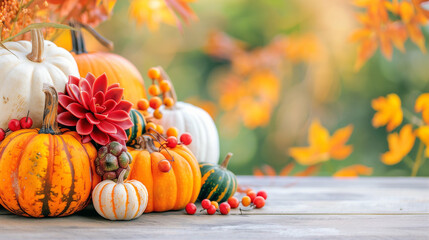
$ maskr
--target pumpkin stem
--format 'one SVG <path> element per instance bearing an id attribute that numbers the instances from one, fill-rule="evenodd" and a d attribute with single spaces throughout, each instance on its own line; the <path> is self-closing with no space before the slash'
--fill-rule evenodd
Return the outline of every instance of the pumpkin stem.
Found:
<path id="1" fill-rule="evenodd" d="M 233 155 L 232 153 L 228 153 L 225 158 L 223 162 L 222 162 L 220 166 L 221 166 L 221 167 L 226 169 L 229 163 L 230 159 Z"/>
<path id="2" fill-rule="evenodd" d="M 157 152 L 159 152 L 159 149 L 155 146 L 153 138 L 147 135 L 141 135 L 137 140 L 137 149 L 142 150 L 146 150 L 150 153 Z"/>
<path id="3" fill-rule="evenodd" d="M 118 177 L 117 184 L 123 184 L 124 182 L 124 177 L 127 172 L 130 171 L 130 167 L 128 165 L 127 169 L 122 170 Z"/>
<path id="4" fill-rule="evenodd" d="M 174 103 L 174 105 L 177 101 L 177 96 L 172 82 L 171 79 L 166 72 L 161 66 L 156 67 L 160 70 L 161 75 L 161 79 L 164 80 L 165 80 L 170 83 L 170 91 L 166 92 L 168 93 L 163 93 L 164 97 L 163 95 L 164 99 L 167 96 L 171 97 L 173 99 Z"/>
<path id="5" fill-rule="evenodd" d="M 44 111 L 42 128 L 39 130 L 39 134 L 45 134 L 60 135 L 62 134 L 58 126 L 58 124 L 56 120 L 57 116 L 58 106 L 58 95 L 56 89 L 51 85 L 47 84 L 43 84 L 43 91 L 45 94 L 45 104 Z"/>
<path id="6" fill-rule="evenodd" d="M 88 53 L 86 49 L 81 28 L 83 28 L 88 32 L 102 45 L 111 51 L 111 49 L 112 51 L 114 46 L 113 42 L 105 38 L 89 25 L 77 22 L 70 22 L 69 25 L 79 30 L 75 31 L 71 31 L 73 48 L 72 51 L 78 54 Z"/>
<path id="7" fill-rule="evenodd" d="M 42 62 L 43 60 L 44 46 L 44 39 L 43 34 L 41 29 L 32 29 L 31 32 L 31 36 L 32 50 L 27 56 L 27 57 L 30 61 L 37 62 Z"/>

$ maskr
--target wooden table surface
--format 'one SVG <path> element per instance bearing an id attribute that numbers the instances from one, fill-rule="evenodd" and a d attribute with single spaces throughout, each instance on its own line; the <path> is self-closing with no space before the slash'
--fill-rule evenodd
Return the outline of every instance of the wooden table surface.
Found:
<path id="1" fill-rule="evenodd" d="M 319 177 L 303 178 L 282 177 L 268 178 L 243 177 L 238 178 L 240 184 L 258 190 L 267 190 L 268 197 L 265 208 L 246 211 L 232 210 L 230 216 L 214 215 L 210 216 L 203 213 L 193 216 L 187 215 L 182 211 L 145 214 L 138 219 L 131 221 L 109 221 L 102 218 L 90 207 L 72 216 L 60 218 L 32 219 L 13 215 L 3 209 L 0 210 L 0 239 L 141 239 L 145 238 L 178 239 L 325 239 L 429 239 L 429 178 L 373 178 L 339 179 Z"/>

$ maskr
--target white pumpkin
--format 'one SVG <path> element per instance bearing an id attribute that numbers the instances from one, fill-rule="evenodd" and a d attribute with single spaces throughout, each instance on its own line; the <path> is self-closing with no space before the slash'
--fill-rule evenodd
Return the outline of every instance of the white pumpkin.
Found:
<path id="1" fill-rule="evenodd" d="M 158 67 L 161 72 L 162 79 L 170 81 L 171 87 L 170 94 L 175 103 L 172 107 L 161 106 L 160 110 L 164 116 L 160 119 L 156 119 L 152 120 L 157 124 L 160 124 L 165 130 L 171 127 L 175 127 L 179 130 L 179 134 L 186 132 L 190 133 L 192 137 L 192 142 L 188 147 L 194 154 L 198 162 L 207 162 L 217 164 L 219 160 L 219 137 L 215 123 L 209 114 L 202 109 L 191 104 L 182 102 L 176 102 L 176 95 L 170 79 L 162 68 Z"/>
<path id="2" fill-rule="evenodd" d="M 138 180 L 123 181 L 125 170 L 123 170 L 118 178 L 118 182 L 116 183 L 111 180 L 105 180 L 96 185 L 92 193 L 92 198 L 94 207 L 98 214 L 107 219 L 112 220 L 131 220 L 140 217 L 143 213 L 147 206 L 148 200 L 148 193 L 146 187 Z"/>
<path id="3" fill-rule="evenodd" d="M 12 119 L 19 119 L 27 115 L 28 110 L 33 121 L 33 127 L 41 127 L 45 100 L 45 96 L 42 90 L 44 83 L 53 85 L 58 92 L 64 92 L 69 75 L 73 75 L 79 77 L 79 73 L 77 65 L 72 55 L 66 50 L 56 46 L 53 42 L 43 40 L 43 34 L 39 28 L 31 31 L 31 41 L 5 42 L 6 49 L 0 47 L 0 128 L 6 129 L 9 121 Z"/>

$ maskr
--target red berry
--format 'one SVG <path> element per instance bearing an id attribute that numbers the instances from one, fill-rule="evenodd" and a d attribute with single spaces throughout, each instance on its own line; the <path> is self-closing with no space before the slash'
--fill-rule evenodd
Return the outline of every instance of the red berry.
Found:
<path id="1" fill-rule="evenodd" d="M 158 162 L 158 169 L 162 172 L 169 172 L 171 168 L 171 165 L 169 161 L 165 159 Z"/>
<path id="2" fill-rule="evenodd" d="M 21 128 L 20 123 L 17 119 L 14 119 L 10 120 L 10 121 L 8 125 L 9 130 L 14 131 L 20 130 Z"/>
<path id="3" fill-rule="evenodd" d="M 29 117 L 24 117 L 22 118 L 21 118 L 19 122 L 20 122 L 20 127 L 23 129 L 27 129 L 31 128 L 33 124 L 33 120 Z"/>
<path id="4" fill-rule="evenodd" d="M 267 193 L 264 191 L 259 191 L 257 194 L 257 196 L 260 196 L 263 197 L 266 201 L 267 197 Z"/>
<path id="5" fill-rule="evenodd" d="M 192 215 L 194 215 L 196 212 L 197 208 L 195 204 L 193 203 L 188 203 L 185 208 L 185 209 L 187 213 L 187 214 Z"/>
<path id="6" fill-rule="evenodd" d="M 253 202 L 256 208 L 260 208 L 264 207 L 265 203 L 265 199 L 261 196 L 257 196 L 254 200 Z"/>
<path id="7" fill-rule="evenodd" d="M 230 197 L 228 200 L 228 204 L 229 204 L 232 209 L 233 207 L 233 209 L 238 207 L 239 205 L 239 200 L 235 197 Z"/>
<path id="8" fill-rule="evenodd" d="M 0 128 L 0 141 L 3 141 L 5 137 L 6 134 L 4 130 Z"/>
<path id="9" fill-rule="evenodd" d="M 178 142 L 176 137 L 172 136 L 171 136 L 167 138 L 167 144 L 166 142 L 167 147 L 171 148 L 175 148 L 177 146 Z"/>
<path id="10" fill-rule="evenodd" d="M 227 202 L 224 202 L 220 204 L 219 209 L 222 215 L 226 215 L 229 214 L 231 207 Z"/>
<path id="11" fill-rule="evenodd" d="M 252 204 L 253 202 L 256 197 L 256 193 L 253 191 L 248 191 L 247 194 L 247 196 L 249 196 L 251 200 Z"/>
<path id="12" fill-rule="evenodd" d="M 192 136 L 188 133 L 183 133 L 180 137 L 180 142 L 184 144 L 184 145 L 188 145 L 191 144 L 192 140 Z"/>
<path id="13" fill-rule="evenodd" d="M 204 199 L 201 203 L 201 205 L 203 209 L 208 209 L 211 205 L 212 207 L 212 205 L 209 199 Z"/>
<path id="14" fill-rule="evenodd" d="M 213 205 L 209 205 L 211 206 L 207 209 L 207 213 L 210 215 L 211 215 L 215 214 L 216 210 L 216 207 Z"/>

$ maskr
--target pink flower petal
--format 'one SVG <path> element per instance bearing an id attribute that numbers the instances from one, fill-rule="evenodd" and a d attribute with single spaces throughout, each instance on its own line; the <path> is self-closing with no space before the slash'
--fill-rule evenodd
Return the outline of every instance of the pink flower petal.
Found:
<path id="1" fill-rule="evenodd" d="M 88 110 L 90 110 L 90 105 L 91 97 L 89 93 L 87 92 L 81 92 L 82 105 Z"/>
<path id="2" fill-rule="evenodd" d="M 94 113 L 96 113 L 96 100 L 94 97 L 90 100 L 89 105 L 89 109 Z"/>
<path id="3" fill-rule="evenodd" d="M 124 100 L 123 100 L 118 103 L 120 104 L 117 104 L 114 110 L 122 110 L 128 113 L 130 113 L 131 109 L 133 105 L 131 102 Z"/>
<path id="4" fill-rule="evenodd" d="M 103 113 L 106 108 L 107 107 L 97 105 L 96 108 L 96 112 L 99 113 Z"/>
<path id="5" fill-rule="evenodd" d="M 93 124 L 95 125 L 100 123 L 100 121 L 92 114 L 94 113 L 86 113 L 86 115 L 85 116 L 89 123 Z"/>
<path id="6" fill-rule="evenodd" d="M 63 106 L 65 108 L 72 103 L 73 103 L 76 101 L 71 97 L 60 93 L 58 96 L 59 100 L 59 105 Z"/>
<path id="7" fill-rule="evenodd" d="M 103 74 L 100 76 L 94 81 L 92 94 L 94 95 L 98 92 L 100 91 L 104 93 L 107 91 L 107 85 L 108 83 L 107 78 L 105 74 Z"/>
<path id="8" fill-rule="evenodd" d="M 83 119 L 79 119 L 76 126 L 76 130 L 78 134 L 82 135 L 86 135 L 90 134 L 93 130 L 93 126 L 95 125 L 90 124 L 86 118 L 81 118 Z"/>
<path id="9" fill-rule="evenodd" d="M 69 88 L 71 92 L 71 94 L 68 94 L 71 96 L 77 101 L 81 104 L 82 104 L 82 101 L 80 97 L 80 91 L 78 86 L 76 85 L 69 85 Z"/>
<path id="10" fill-rule="evenodd" d="M 92 90 L 91 86 L 88 81 L 89 80 L 87 80 L 83 78 L 82 78 L 80 82 L 79 83 L 79 87 L 81 92 L 86 92 L 90 94 L 92 94 Z"/>
<path id="11" fill-rule="evenodd" d="M 90 134 L 91 138 L 97 143 L 104 146 L 105 145 L 107 145 L 109 143 L 110 139 L 109 135 L 101 131 L 100 131 L 96 126 Z"/>
<path id="12" fill-rule="evenodd" d="M 106 101 L 105 101 L 103 105 L 105 108 L 104 112 L 103 113 L 103 114 L 107 114 L 113 110 L 117 105 L 117 104 L 114 100 L 110 99 Z"/>
<path id="13" fill-rule="evenodd" d="M 110 123 L 107 121 L 101 121 L 100 124 L 97 125 L 97 128 L 101 130 L 101 131 L 106 133 L 110 135 L 111 134 L 116 134 L 117 132 L 117 128 L 114 124 Z"/>
<path id="14" fill-rule="evenodd" d="M 92 87 L 94 83 L 96 78 L 95 77 L 92 73 L 88 72 L 85 78 Z"/>
<path id="15" fill-rule="evenodd" d="M 57 118 L 57 122 L 63 125 L 68 126 L 76 126 L 77 122 L 79 119 L 74 116 L 69 112 L 64 112 L 59 114 L 58 114 Z"/>
<path id="16" fill-rule="evenodd" d="M 93 139 L 88 135 L 84 135 L 86 136 L 82 136 L 82 143 L 87 143 L 91 141 Z"/>
<path id="17" fill-rule="evenodd" d="M 97 104 L 95 105 L 101 105 L 103 104 L 105 99 L 104 92 L 97 92 L 94 96 L 95 100 L 96 99 L 95 103 Z"/>
<path id="18" fill-rule="evenodd" d="M 126 121 L 124 120 L 130 119 L 130 117 L 127 112 L 126 112 L 122 110 L 115 110 L 117 111 L 113 111 L 108 114 L 108 118 L 114 121 Z"/>
<path id="19" fill-rule="evenodd" d="M 69 78 L 68 84 L 73 85 L 79 85 L 80 78 L 70 75 Z"/>
<path id="20" fill-rule="evenodd" d="M 66 109 L 76 117 L 79 118 L 84 118 L 87 111 L 83 106 L 77 103 L 72 103 L 67 106 Z"/>
<path id="21" fill-rule="evenodd" d="M 94 113 L 94 116 L 99 120 L 105 120 L 106 119 L 108 115 L 101 114 L 97 113 Z"/>
<path id="22" fill-rule="evenodd" d="M 119 88 L 120 86 L 120 84 L 118 83 L 113 83 L 115 84 L 111 84 L 108 88 L 107 90 L 109 90 L 113 88 Z"/>
<path id="23" fill-rule="evenodd" d="M 121 88 L 115 88 L 108 90 L 105 95 L 105 100 L 112 99 L 117 103 L 121 101 L 123 94 L 123 89 Z"/>
<path id="24" fill-rule="evenodd" d="M 116 128 L 117 132 L 118 133 L 113 134 L 109 134 L 111 138 L 113 138 L 117 140 L 126 140 L 124 141 L 128 140 L 128 138 L 125 131 L 122 128 L 118 127 Z"/>
<path id="25" fill-rule="evenodd" d="M 130 128 L 134 126 L 133 121 L 132 123 L 131 119 L 128 119 L 124 121 L 113 121 L 109 119 L 110 122 L 125 130 Z"/>

